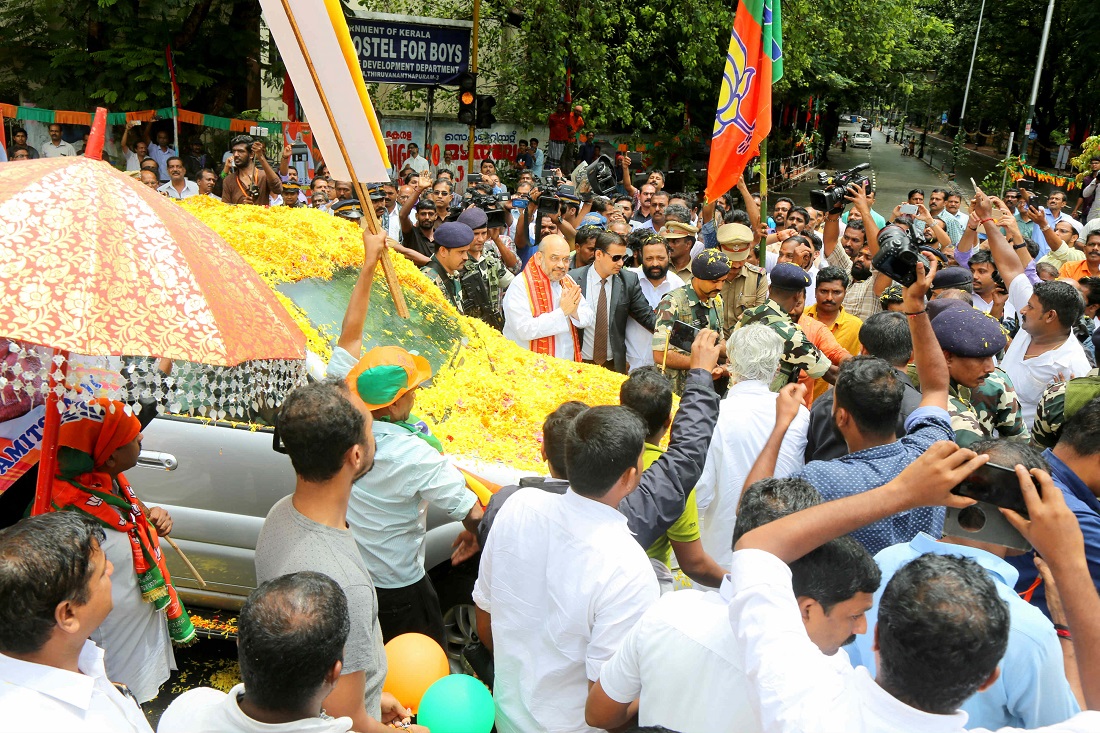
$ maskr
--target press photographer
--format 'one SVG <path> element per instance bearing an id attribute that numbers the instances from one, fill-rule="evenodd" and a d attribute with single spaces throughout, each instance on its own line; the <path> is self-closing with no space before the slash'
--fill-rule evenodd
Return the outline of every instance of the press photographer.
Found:
<path id="1" fill-rule="evenodd" d="M 231 204 L 251 204 L 269 206 L 273 197 L 282 195 L 283 189 L 280 177 L 265 157 L 265 144 L 247 135 L 240 135 L 232 139 L 230 146 L 231 156 L 223 173 L 222 201 Z"/>

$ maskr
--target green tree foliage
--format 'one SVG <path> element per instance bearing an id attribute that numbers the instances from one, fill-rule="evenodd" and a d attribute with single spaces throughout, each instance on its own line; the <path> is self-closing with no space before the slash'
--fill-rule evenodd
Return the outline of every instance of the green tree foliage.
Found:
<path id="1" fill-rule="evenodd" d="M 977 132 L 985 139 L 1004 145 L 1010 131 L 1016 131 L 1017 143 L 1024 127 L 1045 17 L 1046 3 L 1032 0 L 987 0 L 974 68 L 964 126 L 972 142 Z M 1080 144 L 1090 126 L 1095 130 L 1100 102 L 1100 87 L 1090 51 L 1096 47 L 1096 28 L 1100 26 L 1100 5 L 1093 0 L 1056 0 L 1048 45 L 1040 81 L 1035 123 L 1039 147 L 1028 160 L 1040 166 L 1050 164 L 1048 153 L 1063 133 L 1070 133 L 1070 142 Z M 917 86 L 910 109 L 929 110 L 936 116 L 947 109 L 951 126 L 958 124 L 981 2 L 961 3 L 927 2 L 929 10 L 939 14 L 954 25 L 956 32 L 938 42 L 937 75 L 932 83 Z M 923 112 L 916 120 L 923 123 Z M 954 126 L 947 133 L 954 135 Z"/>
<path id="2" fill-rule="evenodd" d="M 210 113 L 230 113 L 242 108 L 259 107 L 260 6 L 253 0 L 4 0 L 0 7 L 0 97 L 14 102 L 25 98 L 47 108 L 85 110 L 98 102 L 115 112 L 171 106 L 164 49 L 172 45 L 182 97 L 180 106 Z"/>

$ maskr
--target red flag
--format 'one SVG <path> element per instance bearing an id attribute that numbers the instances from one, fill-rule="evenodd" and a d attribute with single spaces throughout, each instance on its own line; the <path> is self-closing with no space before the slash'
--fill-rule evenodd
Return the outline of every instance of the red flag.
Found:
<path id="1" fill-rule="evenodd" d="M 181 95 L 180 88 L 177 81 L 172 51 L 170 45 L 165 48 L 165 55 L 174 97 L 174 106 L 178 107 L 181 102 Z"/>
<path id="2" fill-rule="evenodd" d="M 760 144 L 770 132 L 772 120 L 771 99 L 772 85 L 782 77 L 782 51 L 780 5 L 778 0 L 741 0 L 737 9 L 720 90 L 711 147 L 706 194 L 707 201 L 713 201 L 731 189 L 742 174 L 747 163 L 759 153 Z"/>
<path id="3" fill-rule="evenodd" d="M 291 122 L 297 122 L 298 121 L 296 100 L 292 81 L 288 72 L 284 79 L 284 84 L 282 96 L 282 101 L 286 104 L 288 112 L 288 120 Z"/>

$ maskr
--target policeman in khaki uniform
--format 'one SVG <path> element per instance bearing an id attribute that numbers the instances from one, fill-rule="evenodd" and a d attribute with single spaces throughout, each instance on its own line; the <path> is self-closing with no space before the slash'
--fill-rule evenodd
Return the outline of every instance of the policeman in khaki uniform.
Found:
<path id="1" fill-rule="evenodd" d="M 722 225 L 717 231 L 717 239 L 722 252 L 726 254 L 730 261 L 730 272 L 723 286 L 721 296 L 723 304 L 723 334 L 726 339 L 738 323 L 745 310 L 764 304 L 768 298 L 768 278 L 764 269 L 748 262 L 754 242 L 753 234 L 750 228 L 742 224 L 731 223 Z"/>
<path id="2" fill-rule="evenodd" d="M 758 323 L 768 326 L 784 339 L 784 352 L 780 359 L 779 369 L 770 386 L 772 391 L 779 391 L 784 385 L 797 381 L 800 371 L 805 370 L 810 378 L 815 379 L 837 372 L 831 361 L 811 342 L 796 322 L 805 305 L 805 292 L 811 281 L 807 272 L 797 265 L 790 263 L 780 263 L 772 269 L 769 297 L 762 305 L 745 310 L 736 328 Z M 829 377 L 827 381 L 833 382 L 835 377 Z"/>
<path id="3" fill-rule="evenodd" d="M 932 319 L 932 327 L 943 351 L 951 378 L 948 405 L 956 442 L 964 447 L 981 440 L 997 437 L 1026 441 L 1031 437 L 1024 422 L 1016 394 L 1008 375 L 994 365 L 994 356 L 1006 347 L 1007 341 L 999 321 L 961 301 L 934 301 L 930 305 L 944 303 L 928 311 L 939 310 Z"/>
<path id="4" fill-rule="evenodd" d="M 436 228 L 433 242 L 435 251 L 428 264 L 421 268 L 421 272 L 439 288 L 447 299 L 459 312 L 463 313 L 464 296 L 460 274 L 468 258 L 470 247 L 474 239 L 473 230 L 466 224 L 457 221 L 443 223 Z"/>
<path id="5" fill-rule="evenodd" d="M 690 361 L 689 353 L 668 344 L 668 340 L 673 323 L 678 320 L 686 323 L 697 329 L 707 328 L 721 333 L 722 318 L 721 314 L 722 300 L 720 294 L 724 280 L 730 272 L 729 258 L 724 254 L 711 248 L 700 253 L 692 260 L 690 286 L 677 288 L 664 295 L 656 309 L 656 323 L 652 344 L 655 365 L 663 366 L 664 372 L 672 382 L 675 393 L 679 395 L 683 393 Z M 719 360 L 724 360 L 726 347 L 722 344 Z"/>

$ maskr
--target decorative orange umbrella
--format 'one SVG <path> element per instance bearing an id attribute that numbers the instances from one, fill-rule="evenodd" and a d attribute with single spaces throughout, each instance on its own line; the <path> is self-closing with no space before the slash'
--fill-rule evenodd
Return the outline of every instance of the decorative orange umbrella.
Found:
<path id="1" fill-rule="evenodd" d="M 215 416 L 224 415 L 222 400 L 230 391 L 245 387 L 251 402 L 299 380 L 304 371 L 305 337 L 262 279 L 222 238 L 170 200 L 97 159 L 102 141 L 101 126 L 89 140 L 89 157 L 67 157 L 0 164 L 0 337 L 54 349 L 35 385 L 48 391 L 35 513 L 48 507 L 48 487 L 56 465 L 57 432 L 65 402 L 98 396 L 66 379 L 68 355 L 158 357 L 226 367 L 262 360 L 276 360 L 235 373 L 224 370 L 178 378 L 174 385 L 187 396 L 173 395 L 171 384 L 158 378 L 149 393 L 171 402 L 195 404 L 195 392 L 207 389 L 218 396 L 207 400 Z M 36 389 L 27 378 L 23 388 Z"/>

